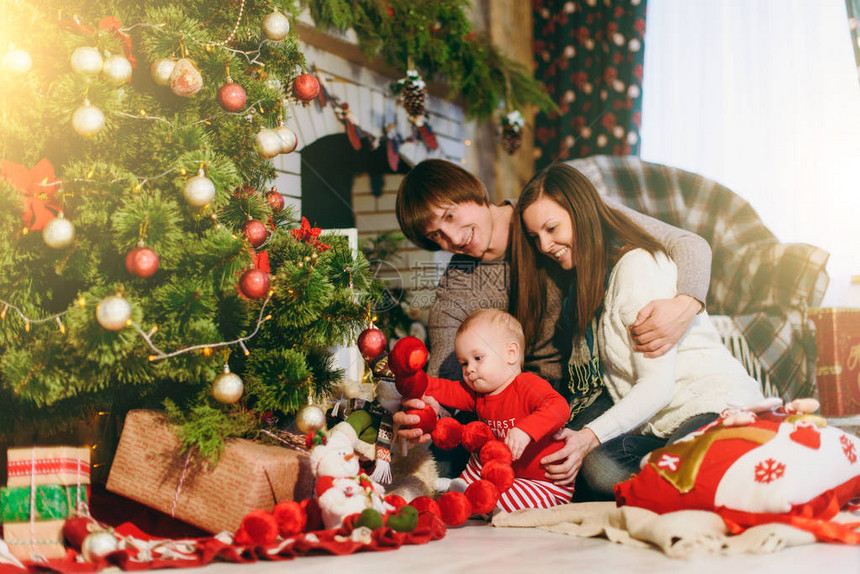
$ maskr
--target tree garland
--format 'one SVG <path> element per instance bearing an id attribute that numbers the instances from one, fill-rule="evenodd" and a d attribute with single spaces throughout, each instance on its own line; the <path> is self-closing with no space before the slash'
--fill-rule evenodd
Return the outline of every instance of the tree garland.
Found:
<path id="1" fill-rule="evenodd" d="M 301 0 L 301 4 L 307 7 L 318 28 L 342 31 L 353 29 L 358 37 L 359 45 L 368 57 L 383 57 L 388 64 L 405 69 L 408 62 L 413 62 L 425 78 L 441 79 L 450 85 L 452 93 L 462 98 L 466 115 L 480 120 L 491 118 L 503 102 L 506 109 L 520 109 L 526 105 L 533 105 L 546 112 L 557 108 L 540 82 L 536 81 L 526 67 L 501 54 L 485 35 L 477 34 L 468 13 L 471 7 L 469 0 L 400 0 L 396 2 L 385 0 Z"/>

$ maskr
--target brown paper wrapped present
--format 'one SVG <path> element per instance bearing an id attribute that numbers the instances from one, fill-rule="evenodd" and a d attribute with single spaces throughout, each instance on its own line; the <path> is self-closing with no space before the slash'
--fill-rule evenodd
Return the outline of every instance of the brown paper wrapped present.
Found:
<path id="1" fill-rule="evenodd" d="M 36 485 L 66 485 L 73 486 L 81 484 L 90 484 L 90 449 L 85 447 L 56 446 L 54 447 L 33 447 L 13 448 L 7 449 L 7 486 L 14 487 Z"/>
<path id="2" fill-rule="evenodd" d="M 263 445 L 240 439 L 228 440 L 218 465 L 212 468 L 196 464 L 194 458 L 179 453 L 182 445 L 163 414 L 137 409 L 127 415 L 107 484 L 107 489 L 161 511 L 210 532 L 235 531 L 248 511 L 258 509 L 271 510 L 279 501 L 307 499 L 312 494 L 313 482 L 307 455 L 286 448 Z"/>
<path id="3" fill-rule="evenodd" d="M 822 415 L 835 417 L 842 417 L 860 414 L 860 308 L 817 308 L 809 310 L 809 316 L 815 324 L 818 355 L 816 363 L 816 379 Z"/>
<path id="4" fill-rule="evenodd" d="M 35 561 L 42 557 L 49 559 L 59 559 L 64 557 L 66 553 L 63 534 L 64 519 L 56 520 L 30 522 L 8 523 L 3 524 L 4 541 L 8 544 L 10 552 L 18 559 L 22 561 Z"/>

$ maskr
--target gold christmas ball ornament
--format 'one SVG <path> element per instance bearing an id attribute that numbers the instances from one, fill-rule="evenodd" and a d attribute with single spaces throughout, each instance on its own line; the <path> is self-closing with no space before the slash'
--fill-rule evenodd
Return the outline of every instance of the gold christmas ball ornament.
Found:
<path id="1" fill-rule="evenodd" d="M 280 153 L 287 154 L 295 150 L 297 146 L 297 135 L 289 128 L 285 124 L 281 124 L 273 130 L 281 139 L 283 143 Z"/>
<path id="2" fill-rule="evenodd" d="M 216 189 L 214 183 L 205 176 L 205 172 L 201 168 L 196 176 L 189 179 L 183 190 L 183 195 L 186 201 L 191 205 L 195 207 L 203 207 L 212 202 L 216 194 Z"/>
<path id="3" fill-rule="evenodd" d="M 257 133 L 255 137 L 255 149 L 261 156 L 267 159 L 273 158 L 281 153 L 285 146 L 285 142 L 274 130 L 264 128 Z"/>
<path id="4" fill-rule="evenodd" d="M 15 75 L 22 75 L 28 72 L 32 67 L 32 59 L 28 52 L 19 48 L 14 48 L 4 55 L 0 64 L 0 68 L 9 73 Z"/>
<path id="5" fill-rule="evenodd" d="M 262 23 L 262 30 L 265 37 L 270 40 L 275 41 L 280 41 L 287 37 L 290 29 L 289 21 L 285 15 L 276 11 L 265 17 Z"/>
<path id="6" fill-rule="evenodd" d="M 105 558 L 108 554 L 118 550 L 118 541 L 114 534 L 107 531 L 96 531 L 87 535 L 82 544 L 81 549 L 81 553 L 85 560 L 92 563 L 98 562 Z"/>
<path id="7" fill-rule="evenodd" d="M 102 73 L 103 77 L 110 83 L 116 86 L 126 83 L 131 79 L 133 70 L 130 61 L 121 55 L 111 55 L 104 62 Z"/>
<path id="8" fill-rule="evenodd" d="M 213 381 L 212 392 L 214 398 L 218 401 L 225 404 L 234 404 L 240 399 L 243 393 L 244 387 L 242 379 L 236 374 L 231 372 L 228 365 L 224 364 L 224 373 L 219 374 Z"/>
<path id="9" fill-rule="evenodd" d="M 49 222 L 43 228 L 42 233 L 44 242 L 50 247 L 54 249 L 61 249 L 66 247 L 71 244 L 74 239 L 75 233 L 74 225 L 60 214 Z"/>
<path id="10" fill-rule="evenodd" d="M 71 56 L 71 66 L 75 72 L 89 76 L 94 76 L 101 72 L 104 64 L 103 58 L 97 48 L 93 47 L 80 47 L 75 49 Z"/>
<path id="11" fill-rule="evenodd" d="M 72 120 L 73 129 L 81 136 L 87 138 L 96 136 L 104 127 L 105 123 L 105 117 L 102 111 L 98 108 L 90 104 L 89 101 L 85 101 L 84 105 L 80 107 L 73 113 Z"/>
<path id="12" fill-rule="evenodd" d="M 118 295 L 103 298 L 96 307 L 96 317 L 99 324 L 107 330 L 118 331 L 126 326 L 131 317 L 131 306 L 127 300 Z"/>
<path id="13" fill-rule="evenodd" d="M 162 58 L 153 63 L 150 68 L 150 74 L 155 83 L 161 86 L 169 86 L 172 73 L 176 65 L 176 60 L 169 58 Z"/>
<path id="14" fill-rule="evenodd" d="M 326 427 L 325 413 L 322 408 L 315 405 L 307 405 L 298 412 L 295 419 L 296 425 L 300 432 L 307 434 L 315 432 L 315 431 Z"/>

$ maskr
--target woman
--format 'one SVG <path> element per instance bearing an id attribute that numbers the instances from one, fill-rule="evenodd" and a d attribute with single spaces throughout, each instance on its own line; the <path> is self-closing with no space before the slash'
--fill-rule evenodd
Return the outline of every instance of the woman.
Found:
<path id="1" fill-rule="evenodd" d="M 724 346 L 705 312 L 695 317 L 678 342 L 658 358 L 638 352 L 628 330 L 650 300 L 675 297 L 678 269 L 664 247 L 625 213 L 603 202 L 591 182 L 582 173 L 564 164 L 554 164 L 533 178 L 519 197 L 513 231 L 511 309 L 523 325 L 526 341 L 538 331 L 538 319 L 547 307 L 545 295 L 550 270 L 561 270 L 572 279 L 564 307 L 576 331 L 571 355 L 572 375 L 591 384 L 604 384 L 615 404 L 579 430 L 569 432 L 567 446 L 573 445 L 569 458 L 584 461 L 582 472 L 588 486 L 599 498 L 614 499 L 614 485 L 639 470 L 639 461 L 647 453 L 677 439 L 716 419 L 719 413 L 731 405 L 751 404 L 763 400 L 759 383 L 750 377 Z M 555 481 L 570 484 L 574 476 Z"/>
<path id="2" fill-rule="evenodd" d="M 473 175 L 458 165 L 442 160 L 427 160 L 416 165 L 403 180 L 397 196 L 396 213 L 402 232 L 417 245 L 432 251 L 443 249 L 455 253 L 438 286 L 428 325 L 431 354 L 427 372 L 432 376 L 461 380 L 461 369 L 454 353 L 454 339 L 458 327 L 472 311 L 482 307 L 509 309 L 509 248 L 515 208 L 511 202 L 493 204 L 483 184 Z M 710 277 L 711 249 L 702 238 L 606 200 L 611 205 L 645 228 L 663 244 L 679 266 L 678 295 L 668 299 L 656 300 L 643 308 L 630 330 L 638 350 L 657 357 L 676 343 L 696 314 L 703 309 Z M 576 428 L 611 404 L 601 389 L 568 389 L 565 359 L 569 345 L 567 337 L 557 331 L 566 277 L 551 277 L 546 286 L 546 302 L 537 333 L 532 337 L 524 368 L 548 380 L 570 399 L 574 411 L 580 412 L 571 423 Z M 578 467 L 577 444 L 572 442 L 547 461 L 548 478 L 556 480 L 570 480 Z M 399 436 L 418 442 L 431 440 L 418 429 L 400 429 Z M 414 417 L 398 412 L 394 421 L 401 425 L 416 424 Z M 423 408 L 421 401 L 410 403 L 416 408 Z M 574 441 L 574 436 L 568 433 L 562 437 Z"/>

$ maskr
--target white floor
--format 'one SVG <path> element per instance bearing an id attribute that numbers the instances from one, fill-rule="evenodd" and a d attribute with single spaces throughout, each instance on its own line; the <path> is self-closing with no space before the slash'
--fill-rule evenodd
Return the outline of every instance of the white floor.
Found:
<path id="1" fill-rule="evenodd" d="M 494 574 L 551 572 L 555 574 L 606 573 L 616 572 L 665 574 L 672 571 L 682 571 L 697 574 L 768 574 L 772 573 L 837 574 L 860 574 L 860 547 L 825 544 L 815 544 L 787 549 L 768 555 L 719 556 L 683 561 L 668 558 L 659 551 L 634 548 L 614 544 L 602 539 L 582 539 L 530 529 L 495 528 L 483 522 L 471 521 L 462 527 L 448 530 L 444 539 L 419 546 L 405 546 L 393 551 L 365 553 L 346 556 L 305 557 L 283 562 L 260 562 L 252 564 L 213 563 L 203 569 L 173 570 L 179 572 L 204 574 L 249 573 L 253 574 L 342 572 L 346 574 L 400 574 L 447 573 L 470 574 L 489 572 Z"/>

